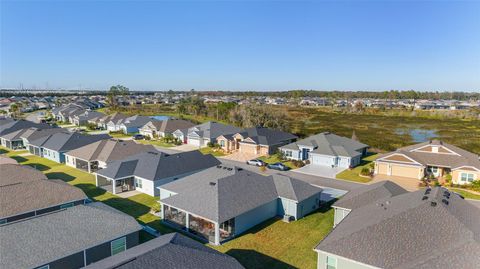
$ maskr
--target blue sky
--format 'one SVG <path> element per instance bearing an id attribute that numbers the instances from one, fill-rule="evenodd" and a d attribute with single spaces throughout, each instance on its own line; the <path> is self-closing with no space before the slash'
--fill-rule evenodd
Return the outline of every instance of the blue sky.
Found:
<path id="1" fill-rule="evenodd" d="M 480 2 L 353 1 L 349 2 L 225 1 L 200 2 L 112 1 L 1 1 L 0 87 L 44 87 L 74 89 L 78 87 L 104 89 L 115 84 L 123 84 L 131 89 L 146 90 L 190 89 L 205 90 L 279 90 L 302 89 L 331 90 L 385 90 L 394 89 L 480 91 Z"/>

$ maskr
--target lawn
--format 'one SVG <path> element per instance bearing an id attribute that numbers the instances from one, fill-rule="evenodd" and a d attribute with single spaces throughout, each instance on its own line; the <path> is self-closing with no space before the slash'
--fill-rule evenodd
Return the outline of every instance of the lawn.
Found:
<path id="1" fill-rule="evenodd" d="M 290 161 L 284 161 L 280 160 L 276 154 L 268 156 L 264 156 L 257 158 L 263 161 L 268 164 L 270 164 L 280 162 L 292 169 L 296 169 L 297 167 Z"/>
<path id="2" fill-rule="evenodd" d="M 365 177 L 360 176 L 360 173 L 363 167 L 370 167 L 370 165 L 378 156 L 378 154 L 372 154 L 362 159 L 362 164 L 352 169 L 348 169 L 341 172 L 336 175 L 336 178 L 339 179 L 357 182 L 363 183 L 367 183 L 373 179 Z"/>
<path id="3" fill-rule="evenodd" d="M 300 220 L 288 224 L 276 219 L 269 220 L 255 227 L 243 235 L 220 246 L 211 246 L 211 247 L 234 257 L 247 268 L 316 268 L 316 254 L 313 249 L 329 232 L 333 224 L 333 210 L 328 206 L 323 210 L 315 212 Z M 51 179 L 61 179 L 81 189 L 93 200 L 102 202 L 134 217 L 141 223 L 152 227 L 163 233 L 174 232 L 171 228 L 162 224 L 159 218 L 149 213 L 151 207 L 157 202 L 157 198 L 144 194 L 140 194 L 127 198 L 121 198 L 95 186 L 95 179 L 93 175 L 34 155 L 17 156 L 28 151 L 13 152 L 0 146 L 0 152 L 16 159 L 22 164 L 35 167 L 43 172 Z M 148 234 L 142 232 L 141 237 L 142 242 L 152 239 Z"/>
<path id="4" fill-rule="evenodd" d="M 207 154 L 212 154 L 212 155 L 217 157 L 221 156 L 225 156 L 226 155 L 222 150 L 218 150 L 214 148 L 208 147 L 204 147 L 200 149 L 199 150 L 199 151 L 206 155 Z"/>
<path id="5" fill-rule="evenodd" d="M 130 138 L 134 135 L 136 134 L 125 134 L 121 132 L 110 132 L 107 134 L 114 138 Z"/>
<path id="6" fill-rule="evenodd" d="M 466 190 L 459 188 L 453 188 L 449 187 L 450 190 L 455 192 L 463 196 L 464 198 L 469 199 L 480 200 L 480 195 L 478 194 L 473 193 L 467 190 Z"/>
<path id="7" fill-rule="evenodd" d="M 149 145 L 153 145 L 155 146 L 167 148 L 176 146 L 176 145 L 169 143 L 164 142 L 160 140 L 137 140 L 136 142 L 143 144 Z"/>

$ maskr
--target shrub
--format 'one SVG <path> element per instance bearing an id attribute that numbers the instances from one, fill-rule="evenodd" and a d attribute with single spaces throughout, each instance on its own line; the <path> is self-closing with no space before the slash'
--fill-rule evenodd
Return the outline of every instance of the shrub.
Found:
<path id="1" fill-rule="evenodd" d="M 213 148 L 215 145 L 216 144 L 212 142 L 208 142 L 207 145 L 208 147 Z"/>
<path id="2" fill-rule="evenodd" d="M 151 137 L 149 136 L 144 136 L 144 139 L 147 140 L 151 140 Z"/>
<path id="3" fill-rule="evenodd" d="M 293 160 L 291 161 L 292 163 L 296 168 L 300 168 L 304 166 L 305 165 L 303 161 L 297 160 Z"/>
<path id="4" fill-rule="evenodd" d="M 283 152 L 281 150 L 277 150 L 277 152 L 275 154 L 276 156 L 280 161 L 285 160 L 285 156 Z"/>
<path id="5" fill-rule="evenodd" d="M 370 176 L 371 174 L 370 170 L 371 171 L 368 167 L 363 167 L 361 170 L 360 175 L 365 176 Z"/>
<path id="6" fill-rule="evenodd" d="M 259 168 L 261 172 L 265 172 L 267 168 L 265 167 L 267 166 L 260 166 Z"/>
<path id="7" fill-rule="evenodd" d="M 305 160 L 305 164 L 307 165 L 310 164 L 310 160 Z"/>

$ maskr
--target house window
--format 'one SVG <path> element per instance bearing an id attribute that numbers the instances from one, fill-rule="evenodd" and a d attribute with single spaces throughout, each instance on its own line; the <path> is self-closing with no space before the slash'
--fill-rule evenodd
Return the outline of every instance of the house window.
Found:
<path id="1" fill-rule="evenodd" d="M 136 186 L 138 188 L 142 188 L 143 184 L 141 179 L 136 179 L 135 187 Z"/>
<path id="2" fill-rule="evenodd" d="M 288 157 L 292 157 L 292 151 L 285 151 L 285 156 Z"/>
<path id="3" fill-rule="evenodd" d="M 124 237 L 111 241 L 111 255 L 113 255 L 117 254 L 126 250 L 126 237 Z"/>
<path id="4" fill-rule="evenodd" d="M 7 219 L 0 219 L 0 225 L 3 224 L 7 223 Z"/>
<path id="5" fill-rule="evenodd" d="M 326 263 L 326 269 L 337 269 L 337 259 L 333 257 L 327 256 Z"/>
<path id="6" fill-rule="evenodd" d="M 67 203 L 60 206 L 61 209 L 72 207 L 73 207 L 74 203 L 72 201 L 71 203 Z"/>
<path id="7" fill-rule="evenodd" d="M 468 173 L 461 173 L 461 181 L 466 182 L 473 182 L 474 180 L 474 174 Z"/>
<path id="8" fill-rule="evenodd" d="M 225 147 L 225 141 L 224 140 L 220 140 L 220 145 L 221 147 Z"/>

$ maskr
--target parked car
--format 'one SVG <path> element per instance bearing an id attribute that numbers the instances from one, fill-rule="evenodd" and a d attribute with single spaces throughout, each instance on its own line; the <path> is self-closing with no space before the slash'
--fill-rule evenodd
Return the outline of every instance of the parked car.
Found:
<path id="1" fill-rule="evenodd" d="M 266 164 L 265 162 L 259 159 L 251 159 L 253 160 L 249 160 L 246 162 L 248 165 L 261 166 L 265 166 Z"/>
<path id="2" fill-rule="evenodd" d="M 282 171 L 286 171 L 290 169 L 290 168 L 282 163 L 278 162 L 277 163 L 269 164 L 266 166 L 270 169 L 272 169 Z"/>
<path id="3" fill-rule="evenodd" d="M 144 136 L 140 134 L 135 134 L 132 138 L 135 140 L 140 140 L 144 139 Z"/>

